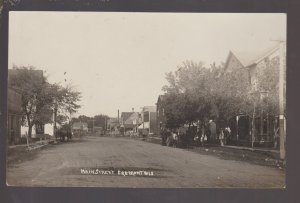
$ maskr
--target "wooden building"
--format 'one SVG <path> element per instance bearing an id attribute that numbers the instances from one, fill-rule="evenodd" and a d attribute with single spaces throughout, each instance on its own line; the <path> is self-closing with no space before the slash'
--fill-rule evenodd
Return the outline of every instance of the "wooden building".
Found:
<path id="1" fill-rule="evenodd" d="M 16 91 L 15 89 L 8 87 L 7 95 L 8 111 L 8 116 L 7 135 L 7 140 L 9 145 L 17 144 L 20 142 L 21 136 L 21 126 L 22 110 L 21 103 L 22 105 L 21 94 Z"/>

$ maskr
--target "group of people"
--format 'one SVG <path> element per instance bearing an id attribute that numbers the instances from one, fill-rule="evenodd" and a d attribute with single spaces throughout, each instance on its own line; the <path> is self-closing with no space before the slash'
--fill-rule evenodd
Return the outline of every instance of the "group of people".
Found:
<path id="1" fill-rule="evenodd" d="M 197 132 L 194 138 L 194 141 L 199 142 L 203 147 L 205 144 L 206 143 L 212 143 L 216 144 L 218 143 L 222 146 L 226 145 L 229 140 L 230 140 L 231 134 L 231 130 L 229 126 L 227 126 L 218 130 L 217 129 L 216 123 L 212 120 L 209 120 L 208 124 L 200 126 L 200 124 L 197 125 Z"/>
<path id="2" fill-rule="evenodd" d="M 196 130 L 184 130 L 181 128 L 174 130 L 172 130 L 161 127 L 161 130 L 162 144 L 169 146 L 171 142 L 172 143 L 171 145 L 179 144 L 190 145 L 192 141 L 193 142 L 197 145 L 199 145 L 203 146 L 208 143 L 219 144 L 222 146 L 226 145 L 229 140 L 230 140 L 231 134 L 231 130 L 229 126 L 227 126 L 218 130 L 216 124 L 213 120 L 209 120 L 209 122 L 201 125 L 200 121 L 198 121 Z"/>

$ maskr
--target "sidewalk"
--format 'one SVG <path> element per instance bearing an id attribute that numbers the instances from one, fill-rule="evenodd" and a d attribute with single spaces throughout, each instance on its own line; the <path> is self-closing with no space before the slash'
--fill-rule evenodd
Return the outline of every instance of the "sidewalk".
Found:
<path id="1" fill-rule="evenodd" d="M 240 146 L 228 145 L 221 146 L 219 145 L 211 145 L 209 146 L 222 147 L 234 149 L 246 150 L 253 151 L 267 152 L 272 153 L 278 154 L 280 153 L 279 150 L 272 149 L 268 148 L 261 148 L 253 147 L 255 148 L 247 147 Z M 161 142 L 161 138 L 159 137 L 147 137 L 147 142 L 148 140 L 150 141 L 159 142 L 159 143 Z"/>
<path id="2" fill-rule="evenodd" d="M 216 156 L 222 159 L 227 159 L 241 161 L 245 161 L 249 163 L 266 166 L 278 168 L 283 171 L 285 167 L 285 161 L 282 161 L 279 157 L 280 154 L 278 150 L 271 149 L 255 148 L 238 146 L 224 145 L 226 146 L 214 145 L 207 145 L 202 147 L 200 146 L 192 146 L 188 148 L 185 148 L 185 150 L 201 154 L 208 155 Z M 145 141 L 158 144 L 161 144 L 161 137 L 148 137 L 143 140 Z"/>
<path id="3" fill-rule="evenodd" d="M 41 145 L 45 145 L 55 142 L 55 139 L 43 139 L 45 140 L 40 140 L 33 142 L 28 143 L 30 144 L 24 144 L 14 145 L 10 145 L 9 144 L 8 149 L 12 149 L 20 147 L 28 147 L 26 146 L 32 147 Z"/>
<path id="4" fill-rule="evenodd" d="M 223 147 L 235 149 L 247 150 L 254 151 L 268 152 L 278 154 L 280 153 L 279 150 L 272 149 L 256 148 L 246 147 L 238 146 L 224 145 L 225 146 L 221 146 Z"/>

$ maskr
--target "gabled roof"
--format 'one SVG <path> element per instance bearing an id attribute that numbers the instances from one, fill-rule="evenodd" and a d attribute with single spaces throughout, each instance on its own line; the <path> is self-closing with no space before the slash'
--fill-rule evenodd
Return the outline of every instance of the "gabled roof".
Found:
<path id="1" fill-rule="evenodd" d="M 268 48 L 262 51 L 258 52 L 251 52 L 243 51 L 231 50 L 228 55 L 225 65 L 225 69 L 229 68 L 228 67 L 230 58 L 234 56 L 241 64 L 244 68 L 257 64 L 267 57 L 271 55 L 279 49 L 279 44 L 275 44 L 277 45 Z"/>
<path id="2" fill-rule="evenodd" d="M 122 118 L 124 122 L 134 113 L 136 112 L 122 112 L 121 114 L 121 118 Z"/>
<path id="3" fill-rule="evenodd" d="M 242 64 L 242 63 L 235 54 L 231 51 L 229 51 L 229 54 L 228 54 L 224 68 L 224 70 L 227 70 L 229 66 L 229 64 L 232 58 L 233 58 L 239 62 L 240 63 L 236 65 L 243 67 L 245 66 Z"/>

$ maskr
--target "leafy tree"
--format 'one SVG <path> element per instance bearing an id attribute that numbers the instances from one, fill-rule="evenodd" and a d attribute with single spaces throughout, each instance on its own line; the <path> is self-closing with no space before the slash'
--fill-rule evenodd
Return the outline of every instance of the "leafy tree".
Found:
<path id="1" fill-rule="evenodd" d="M 191 125 L 199 119 L 203 119 L 209 116 L 208 108 L 210 104 L 208 99 L 210 91 L 210 80 L 207 79 L 210 74 L 210 70 L 204 67 L 202 62 L 197 63 L 190 61 L 185 61 L 182 65 L 178 66 L 178 69 L 173 73 L 171 72 L 166 74 L 166 78 L 169 84 L 163 87 L 163 89 L 166 93 L 168 99 L 166 99 L 167 104 L 165 105 L 167 121 L 167 126 L 178 127 L 183 124 L 187 124 Z"/>
<path id="2" fill-rule="evenodd" d="M 254 135 L 255 129 L 255 115 L 262 110 L 273 115 L 278 115 L 278 77 L 279 63 L 278 58 L 270 60 L 265 60 L 257 69 L 257 88 L 253 87 L 250 82 L 250 75 L 249 70 L 244 68 L 231 71 L 226 71 L 223 65 L 219 66 L 213 64 L 208 68 L 204 67 L 202 62 L 198 63 L 190 61 L 186 61 L 181 64 L 176 71 L 165 74 L 168 84 L 162 88 L 165 92 L 164 108 L 166 112 L 167 127 L 171 128 L 175 128 L 185 124 L 192 124 L 199 119 L 202 124 L 209 118 L 214 118 L 219 126 L 227 125 L 233 117 L 241 113 L 248 115 L 252 120 L 252 135 Z M 267 96 L 263 98 L 263 92 L 267 92 Z"/>
<path id="3" fill-rule="evenodd" d="M 77 118 L 73 118 L 71 119 L 71 123 L 78 122 L 84 122 L 88 124 L 88 128 L 98 127 L 102 127 L 104 130 L 109 118 L 107 115 L 100 114 L 93 117 L 90 117 L 83 115 L 78 116 Z"/>
<path id="4" fill-rule="evenodd" d="M 52 116 L 54 111 L 55 116 L 54 123 L 55 127 L 57 122 L 63 124 L 69 119 L 71 114 L 75 112 L 80 107 L 77 103 L 80 99 L 80 92 L 73 91 L 71 87 L 63 87 L 58 84 L 52 84 L 48 83 L 46 78 L 41 70 L 37 70 L 33 67 L 25 67 L 23 66 L 19 67 L 15 66 L 12 71 L 13 71 L 9 79 L 10 86 L 11 86 L 21 93 L 22 98 L 23 124 L 28 126 L 28 136 L 31 137 L 32 133 L 32 127 L 35 125 L 43 125 L 48 123 L 52 123 Z"/>
<path id="5" fill-rule="evenodd" d="M 74 91 L 71 86 L 63 87 L 56 83 L 54 84 L 49 84 L 47 90 L 48 95 L 51 96 L 52 100 L 51 105 L 53 109 L 54 113 L 54 127 L 56 130 L 56 124 L 58 123 L 61 125 L 67 123 L 65 122 L 70 122 L 71 115 L 77 111 L 80 107 L 81 106 L 76 103 L 80 100 L 81 96 L 80 92 Z"/>
<path id="6" fill-rule="evenodd" d="M 107 123 L 107 122 L 109 118 L 107 115 L 99 114 L 101 115 L 98 115 L 94 116 L 94 125 L 98 127 L 102 127 L 102 129 L 106 129 Z"/>
<path id="7" fill-rule="evenodd" d="M 59 84 L 55 83 L 56 84 L 49 84 L 47 90 L 52 99 L 52 106 L 54 114 L 54 127 L 55 131 L 54 134 L 56 134 L 56 130 L 57 128 L 56 124 L 64 125 L 71 122 L 70 118 L 71 118 L 72 114 L 76 112 L 80 107 L 81 106 L 76 103 L 80 100 L 81 96 L 80 92 L 74 91 L 71 86 L 64 87 Z"/>
<path id="8" fill-rule="evenodd" d="M 256 94 L 251 93 L 251 88 L 249 78 L 248 71 L 244 69 L 239 69 L 232 72 L 227 72 L 221 68 L 220 69 L 221 74 L 217 77 L 215 82 L 215 86 L 212 92 L 213 98 L 214 98 L 214 102 L 218 109 L 218 118 L 225 123 L 228 123 L 231 118 L 236 115 L 242 112 L 248 114 L 253 111 L 253 102 L 256 97 Z"/>
<path id="9" fill-rule="evenodd" d="M 259 91 L 264 92 L 265 92 L 265 96 L 264 96 L 262 101 L 261 108 L 266 111 L 271 115 L 278 115 L 279 113 L 279 99 L 278 101 L 279 95 L 279 57 L 276 57 L 271 60 L 267 59 L 266 58 L 264 66 L 260 69 L 262 70 L 257 73 L 258 87 Z M 284 103 L 286 102 L 285 100 Z"/>
<path id="10" fill-rule="evenodd" d="M 213 64 L 208 68 L 204 67 L 202 63 L 195 63 L 191 61 L 185 61 L 175 72 L 166 74 L 166 78 L 169 84 L 163 87 L 163 90 L 168 94 L 172 95 L 165 108 L 170 111 L 165 115 L 169 116 L 173 123 L 177 121 L 177 126 L 184 124 L 191 124 L 198 120 L 201 120 L 203 124 L 207 119 L 212 118 L 221 121 L 222 125 L 229 122 L 231 118 L 241 112 L 249 112 L 253 111 L 253 105 L 251 105 L 254 96 L 248 92 L 251 90 L 249 83 L 249 76 L 247 70 L 237 70 L 234 72 L 226 72 L 222 66 L 217 66 Z"/>
<path id="11" fill-rule="evenodd" d="M 9 80 L 11 86 L 21 93 L 22 99 L 22 107 L 23 115 L 22 119 L 23 123 L 28 126 L 28 136 L 31 137 L 32 131 L 32 127 L 37 124 L 43 124 L 51 122 L 51 117 L 52 113 L 51 104 L 52 99 L 47 93 L 46 88 L 47 90 L 47 82 L 41 71 L 37 71 L 32 67 L 17 67 L 15 66 L 13 70 L 15 72 L 11 76 Z"/>
<path id="12" fill-rule="evenodd" d="M 166 116 L 166 127 L 172 129 L 176 128 L 183 124 L 185 121 L 182 113 L 184 113 L 184 111 L 183 107 L 184 103 L 182 95 L 178 94 L 170 93 L 172 94 L 167 94 L 165 95 L 164 106 L 164 112 Z"/>

